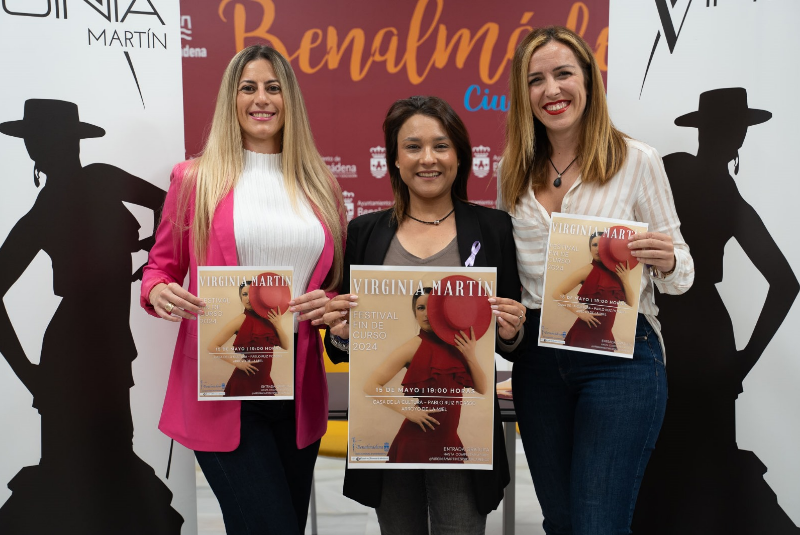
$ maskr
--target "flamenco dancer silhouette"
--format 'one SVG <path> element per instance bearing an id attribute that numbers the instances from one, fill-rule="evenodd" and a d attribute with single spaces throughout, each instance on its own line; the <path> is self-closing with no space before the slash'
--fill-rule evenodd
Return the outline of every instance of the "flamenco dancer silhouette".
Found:
<path id="1" fill-rule="evenodd" d="M 104 129 L 78 120 L 78 106 L 66 101 L 32 99 L 25 102 L 24 119 L 0 123 L 1 133 L 22 139 L 34 165 L 34 182 L 39 188 L 42 171 L 47 179 L 30 211 L 17 222 L 0 248 L 0 297 L 4 296 L 41 250 L 52 260 L 54 293 L 62 299 L 45 332 L 39 364 L 33 364 L 24 351 L 4 304 L 0 299 L 0 351 L 12 369 L 33 396 L 33 405 L 41 414 L 41 460 L 38 466 L 23 467 L 8 485 L 13 494 L 0 509 L 0 533 L 17 535 L 54 533 L 109 534 L 179 534 L 184 519 L 171 507 L 172 494 L 150 467 L 132 451 L 133 429 L 129 390 L 133 385 L 132 362 L 137 354 L 129 323 L 131 283 L 141 278 L 141 267 L 132 275 L 132 252 L 151 249 L 153 237 L 139 240 L 137 221 L 122 203 L 127 202 L 151 208 L 157 225 L 166 192 L 116 167 L 104 164 L 81 165 L 79 140 L 104 136 Z M 101 294 L 101 302 L 87 298 Z M 13 440 L 13 431 L 3 440 Z"/>
<path id="2" fill-rule="evenodd" d="M 766 468 L 753 452 L 737 449 L 734 402 L 743 390 L 743 380 L 755 365 L 787 315 L 800 289 L 796 276 L 756 211 L 741 196 L 727 166 L 734 160 L 734 174 L 739 174 L 739 152 L 749 127 L 769 121 L 771 112 L 749 108 L 745 88 L 722 88 L 700 94 L 698 111 L 676 118 L 675 125 L 698 128 L 698 154 L 674 153 L 663 158 L 674 196 L 683 234 L 692 249 L 696 272 L 693 288 L 681 296 L 656 296 L 668 354 L 669 398 L 665 420 L 654 452 L 645 473 L 634 517 L 633 532 L 645 534 L 800 535 L 800 531 L 779 505 L 775 494 L 763 478 Z M 748 344 L 740 352 L 736 349 L 732 322 L 715 285 L 723 280 L 723 257 L 725 244 L 734 238 L 770 285 L 766 299 Z"/>

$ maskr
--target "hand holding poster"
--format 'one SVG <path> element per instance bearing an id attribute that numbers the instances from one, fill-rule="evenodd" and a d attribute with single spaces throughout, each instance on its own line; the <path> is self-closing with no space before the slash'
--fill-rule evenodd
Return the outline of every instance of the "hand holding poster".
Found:
<path id="1" fill-rule="evenodd" d="M 492 469 L 492 456 L 494 404 L 492 390 L 494 382 L 495 319 L 488 299 L 494 296 L 496 268 L 423 268 L 376 266 L 352 266 L 350 289 L 359 296 L 358 306 L 350 311 L 350 384 L 348 453 L 350 468 L 451 468 Z"/>
<path id="2" fill-rule="evenodd" d="M 292 314 L 286 314 L 291 297 L 292 267 L 210 267 L 200 266 L 198 270 L 198 295 L 207 305 L 204 314 L 198 317 L 198 400 L 294 399 L 294 326 Z"/>
<path id="3" fill-rule="evenodd" d="M 635 232 L 647 232 L 648 224 L 613 219 L 553 213 L 551 219 L 539 336 L 539 345 L 631 358 L 633 354 L 638 308 L 644 266 L 631 255 L 627 245 L 629 236 Z"/>

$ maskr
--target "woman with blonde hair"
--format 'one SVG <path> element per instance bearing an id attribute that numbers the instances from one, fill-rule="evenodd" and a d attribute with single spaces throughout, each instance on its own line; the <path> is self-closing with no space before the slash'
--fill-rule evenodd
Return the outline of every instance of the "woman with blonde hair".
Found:
<path id="1" fill-rule="evenodd" d="M 141 302 L 148 314 L 181 323 L 159 429 L 195 452 L 199 463 L 219 501 L 228 534 L 298 534 L 304 532 L 316 455 L 327 423 L 327 390 L 318 329 L 330 291 L 340 285 L 342 276 L 344 220 L 340 187 L 327 169 L 314 144 L 303 99 L 290 64 L 270 46 L 254 45 L 239 52 L 231 61 L 223 76 L 211 128 L 202 156 L 174 167 L 162 218 L 142 281 Z M 205 304 L 197 295 L 197 265 L 227 266 L 238 265 L 264 266 L 285 265 L 294 267 L 293 296 L 289 311 L 295 314 L 295 401 L 253 401 L 197 402 L 197 316 L 202 316 Z M 187 291 L 181 285 L 188 270 L 190 277 Z"/>
<path id="2" fill-rule="evenodd" d="M 649 224 L 649 232 L 631 235 L 628 246 L 636 258 L 650 267 L 643 272 L 633 359 L 529 345 L 515 363 L 512 374 L 514 399 L 524 446 L 544 518 L 546 534 L 628 534 L 639 485 L 663 419 L 667 398 L 663 347 L 653 296 L 655 286 L 663 293 L 683 293 L 691 286 L 694 276 L 692 258 L 680 232 L 680 225 L 662 161 L 654 149 L 616 130 L 609 117 L 601 74 L 590 48 L 576 33 L 561 27 L 534 29 L 518 46 L 512 63 L 506 149 L 499 176 L 498 204 L 511 214 L 524 304 L 531 324 L 538 325 L 542 301 L 546 249 L 551 213 L 556 212 L 639 221 Z M 600 319 L 585 313 L 587 327 L 594 328 Z"/>

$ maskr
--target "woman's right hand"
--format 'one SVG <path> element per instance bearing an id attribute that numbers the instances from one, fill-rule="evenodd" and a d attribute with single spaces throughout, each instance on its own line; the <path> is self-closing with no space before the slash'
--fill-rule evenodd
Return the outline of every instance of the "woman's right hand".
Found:
<path id="1" fill-rule="evenodd" d="M 331 333 L 343 339 L 349 339 L 349 312 L 351 308 L 357 306 L 357 302 L 358 296 L 354 294 L 343 294 L 335 297 L 329 301 L 325 306 L 325 312 L 322 317 L 325 324 L 328 325 Z"/>
<path id="2" fill-rule="evenodd" d="M 588 328 L 598 327 L 601 323 L 597 316 L 591 313 L 584 311 L 577 311 L 576 314 L 580 320 L 584 321 L 590 327 Z"/>
<path id="3" fill-rule="evenodd" d="M 239 360 L 235 360 L 231 361 L 231 362 L 235 367 L 244 372 L 248 375 L 253 375 L 258 372 L 258 368 L 251 362 L 250 362 L 243 359 Z"/>
<path id="4" fill-rule="evenodd" d="M 206 304 L 203 300 L 192 294 L 176 283 L 173 282 L 168 284 L 160 283 L 153 287 L 150 293 L 149 298 L 151 304 L 159 316 L 169 321 L 176 322 L 180 322 L 182 318 L 196 320 L 197 315 L 202 315 Z"/>
<path id="5" fill-rule="evenodd" d="M 409 411 L 404 411 L 403 413 L 406 419 L 419 426 L 423 432 L 427 431 L 426 426 L 432 430 L 435 430 L 437 426 L 441 423 L 431 416 L 431 414 L 442 411 L 438 410 L 411 410 Z"/>

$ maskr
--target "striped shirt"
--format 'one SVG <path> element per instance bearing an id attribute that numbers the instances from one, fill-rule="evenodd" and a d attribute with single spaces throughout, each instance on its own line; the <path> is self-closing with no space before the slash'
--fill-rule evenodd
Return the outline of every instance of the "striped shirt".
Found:
<path id="1" fill-rule="evenodd" d="M 663 233 L 672 236 L 676 261 L 675 270 L 665 278 L 653 278 L 647 270 L 643 270 L 640 300 L 640 312 L 646 315 L 657 331 L 660 327 L 655 319 L 658 309 L 654 300 L 654 283 L 661 293 L 680 294 L 688 290 L 694 279 L 694 265 L 687 246 L 680 232 L 680 223 L 675 208 L 672 194 L 662 161 L 655 149 L 639 141 L 627 139 L 628 150 L 626 159 L 619 172 L 603 185 L 598 182 L 586 184 L 578 177 L 563 199 L 561 213 L 629 220 L 648 223 L 649 231 Z M 523 286 L 522 304 L 531 309 L 541 309 L 548 236 L 552 218 L 536 199 L 530 187 L 519 201 L 512 218 L 519 274 Z M 503 209 L 501 196 L 498 190 L 498 208 Z"/>

